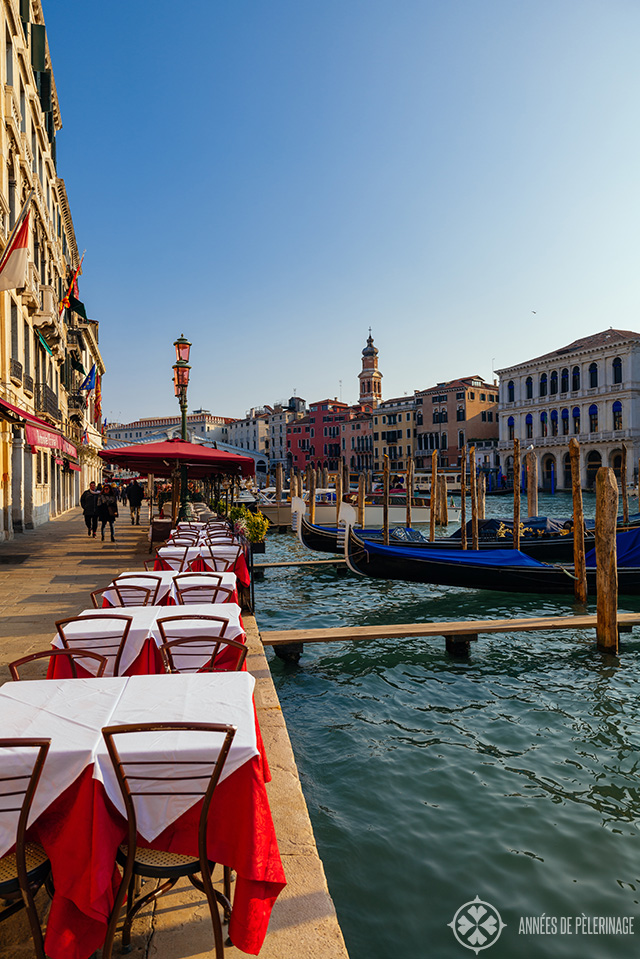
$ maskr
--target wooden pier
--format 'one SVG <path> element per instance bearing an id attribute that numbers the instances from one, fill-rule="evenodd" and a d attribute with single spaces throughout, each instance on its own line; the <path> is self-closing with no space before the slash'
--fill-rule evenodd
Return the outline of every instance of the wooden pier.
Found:
<path id="1" fill-rule="evenodd" d="M 470 641 L 476 641 L 479 634 L 510 633 L 535 631 L 596 630 L 598 623 L 596 613 L 570 616 L 554 616 L 518 619 L 474 620 L 328 628 L 261 631 L 261 639 L 264 645 L 272 645 L 278 655 L 280 651 L 286 652 L 284 658 L 298 660 L 304 643 L 316 643 L 362 641 L 394 638 L 403 640 L 421 637 L 444 637 L 447 651 L 455 655 L 465 655 L 468 651 Z M 640 613 L 619 613 L 617 619 L 619 632 L 630 632 L 633 626 L 640 625 Z"/>

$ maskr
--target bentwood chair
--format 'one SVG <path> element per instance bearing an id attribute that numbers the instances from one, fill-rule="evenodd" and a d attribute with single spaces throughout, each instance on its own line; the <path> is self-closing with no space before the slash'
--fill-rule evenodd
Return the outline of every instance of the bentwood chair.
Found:
<path id="1" fill-rule="evenodd" d="M 174 579 L 177 601 L 179 605 L 186 605 L 194 603 L 224 603 L 230 601 L 234 591 L 232 587 L 222 585 L 222 576 L 218 573 L 184 573 L 177 575 Z"/>
<path id="2" fill-rule="evenodd" d="M 108 662 L 107 658 L 92 651 L 81 649 L 49 649 L 30 654 L 8 664 L 13 680 L 19 681 L 28 677 L 20 677 L 19 668 L 34 661 L 45 660 L 48 665 L 57 660 L 68 662 L 72 678 L 77 678 L 76 660 L 80 660 L 79 666 L 83 665 L 82 660 L 91 660 L 97 667 L 96 677 L 103 676 Z M 44 678 L 40 676 L 34 678 Z"/>
<path id="3" fill-rule="evenodd" d="M 189 545 L 182 547 L 176 547 L 176 557 L 163 557 L 159 555 L 159 551 L 156 552 L 156 559 L 161 568 L 169 568 L 181 573 L 186 568 L 188 555 Z M 175 545 L 170 543 L 167 545 Z"/>
<path id="4" fill-rule="evenodd" d="M 230 550 L 227 557 L 216 556 L 211 544 L 205 544 L 202 549 L 205 562 L 213 571 L 220 572 L 231 571 L 234 567 L 243 551 L 241 547 L 236 547 Z"/>
<path id="5" fill-rule="evenodd" d="M 15 851 L 0 858 L 0 900 L 4 900 L 4 907 L 0 912 L 0 923 L 25 907 L 27 914 L 37 959 L 45 959 L 43 938 L 34 899 L 36 893 L 49 876 L 51 868 L 44 849 L 38 844 L 26 840 L 26 829 L 34 797 L 50 745 L 51 739 L 3 738 L 0 742 L 0 818 L 11 825 L 16 824 L 16 838 Z M 14 763 L 16 751 L 25 754 L 17 769 Z"/>
<path id="6" fill-rule="evenodd" d="M 113 585 L 119 589 L 125 587 L 129 589 L 133 586 L 137 587 L 142 586 L 149 590 L 150 594 L 149 599 L 144 605 L 156 605 L 158 593 L 161 585 L 161 578 L 157 575 L 152 575 L 145 573 L 123 573 L 114 578 Z M 138 605 L 138 603 L 127 602 L 122 605 Z"/>
<path id="7" fill-rule="evenodd" d="M 122 952 L 129 951 L 132 922 L 139 910 L 172 888 L 179 878 L 186 876 L 192 884 L 206 895 L 212 922 L 216 959 L 224 959 L 224 949 L 218 903 L 222 905 L 226 919 L 230 918 L 230 868 L 224 867 L 224 894 L 213 888 L 212 875 L 215 865 L 207 856 L 207 828 L 210 805 L 237 728 L 223 724 L 193 723 L 151 723 L 105 727 L 102 731 L 125 807 L 127 820 L 127 841 L 118 848 L 117 861 L 124 870 L 112 912 L 102 953 L 102 959 L 111 959 L 116 929 L 124 902 L 128 898 L 122 933 Z M 158 849 L 137 846 L 137 813 L 146 796 L 194 796 L 197 792 L 203 797 L 198 830 L 198 857 L 168 853 Z M 158 733 L 190 732 L 207 738 L 208 758 L 198 762 L 176 761 L 169 746 L 166 759 L 156 753 L 147 760 L 140 758 L 140 738 L 145 734 L 157 748 Z M 135 900 L 136 881 L 140 878 L 155 878 L 162 882 L 157 888 Z M 127 736 L 133 733 L 137 752 L 127 757 Z M 212 733 L 220 744 L 216 757 L 209 744 Z M 211 774 L 203 774 L 203 765 L 211 768 Z"/>
<path id="8" fill-rule="evenodd" d="M 132 616 L 108 613 L 103 616 L 97 613 L 58 621 L 55 625 L 64 648 L 89 650 L 107 658 L 109 664 L 113 664 L 112 676 L 118 676 L 121 658 L 132 622 Z"/>
<path id="9" fill-rule="evenodd" d="M 105 604 L 105 595 L 108 591 L 115 595 L 116 603 L 106 603 L 115 607 L 134 606 L 153 605 L 152 597 L 157 590 L 155 587 L 151 588 L 136 584 L 120 584 L 118 580 L 114 580 L 110 586 L 102 589 L 96 590 L 91 593 L 92 602 L 95 608 L 104 608 Z"/>
<path id="10" fill-rule="evenodd" d="M 246 657 L 247 649 L 245 644 L 225 637 L 229 620 L 219 616 L 186 613 L 157 619 L 161 639 L 159 650 L 166 671 L 172 673 L 182 673 L 204 671 L 216 671 L 221 668 L 241 669 Z M 218 658 L 226 649 L 232 653 L 227 665 L 221 667 Z"/>

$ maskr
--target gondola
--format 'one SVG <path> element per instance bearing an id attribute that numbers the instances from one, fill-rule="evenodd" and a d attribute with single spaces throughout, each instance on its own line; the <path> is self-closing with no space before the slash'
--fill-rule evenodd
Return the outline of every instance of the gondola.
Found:
<path id="1" fill-rule="evenodd" d="M 507 549 L 491 551 L 432 550 L 383 544 L 362 539 L 351 527 L 345 549 L 347 563 L 353 572 L 369 577 L 477 589 L 523 593 L 556 594 L 573 594 L 575 581 L 573 566 L 553 565 L 543 563 L 521 552 Z M 640 591 L 640 529 L 618 535 L 618 592 L 623 595 L 638 595 Z M 593 596 L 596 590 L 595 550 L 591 550 L 586 556 L 588 591 Z"/>
<path id="2" fill-rule="evenodd" d="M 547 537 L 521 538 L 521 552 L 545 562 L 562 562 L 571 563 L 573 559 L 573 536 L 556 534 Z M 344 549 L 344 532 L 333 527 L 314 526 L 305 518 L 301 516 L 298 533 L 301 543 L 311 550 L 332 553 L 342 553 Z M 410 547 L 419 549 L 456 551 L 461 550 L 460 539 L 445 537 L 430 541 L 423 539 L 419 533 L 413 538 L 414 531 L 401 528 L 390 530 L 390 540 L 392 545 L 402 548 Z M 510 536 L 499 540 L 495 538 L 478 541 L 481 552 L 507 549 L 511 540 Z M 378 529 L 357 530 L 357 535 L 364 540 L 382 543 L 384 534 Z M 588 535 L 585 542 L 589 543 Z"/>

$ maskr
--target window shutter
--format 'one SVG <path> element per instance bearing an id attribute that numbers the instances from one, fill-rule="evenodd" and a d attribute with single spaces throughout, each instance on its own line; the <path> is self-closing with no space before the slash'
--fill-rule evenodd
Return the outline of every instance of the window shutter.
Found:
<path id="1" fill-rule="evenodd" d="M 45 72 L 45 57 L 46 35 L 45 25 L 32 23 L 31 26 L 31 64 L 35 72 Z"/>

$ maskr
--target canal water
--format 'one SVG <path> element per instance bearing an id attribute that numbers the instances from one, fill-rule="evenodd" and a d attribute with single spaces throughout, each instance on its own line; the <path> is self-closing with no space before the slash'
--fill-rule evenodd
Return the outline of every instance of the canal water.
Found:
<path id="1" fill-rule="evenodd" d="M 640 949 L 640 835 L 639 720 L 640 638 L 637 631 L 624 639 L 618 659 L 596 651 L 593 631 L 481 636 L 465 662 L 447 656 L 442 638 L 308 645 L 298 666 L 285 665 L 268 651 L 327 878 L 351 959 L 454 959 L 481 953 L 495 959 L 520 955 L 529 959 L 635 959 Z M 329 567 L 271 570 L 256 585 L 256 616 L 261 629 L 515 617 L 572 612 L 572 598 L 521 595 L 362 579 Z M 323 557 L 300 546 L 292 534 L 270 533 L 265 560 Z M 570 516 L 570 496 L 540 496 L 540 514 Z M 507 515 L 512 502 L 488 497 L 487 515 Z M 621 609 L 639 611 L 639 601 L 623 596 Z M 585 514 L 593 516 L 594 498 L 585 495 Z"/>

